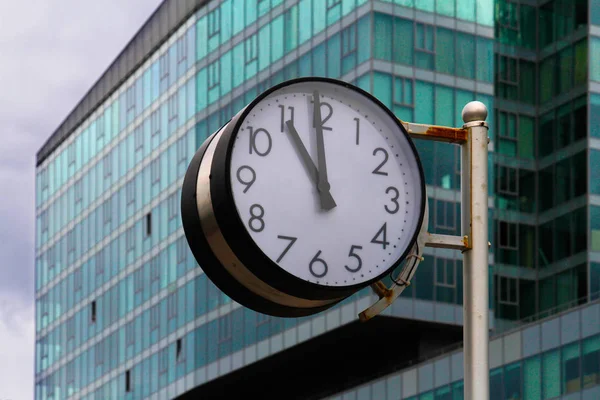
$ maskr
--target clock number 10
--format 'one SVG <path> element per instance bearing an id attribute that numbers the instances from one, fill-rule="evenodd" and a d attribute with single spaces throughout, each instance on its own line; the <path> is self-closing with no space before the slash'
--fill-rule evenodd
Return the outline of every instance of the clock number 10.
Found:
<path id="1" fill-rule="evenodd" d="M 247 129 L 250 131 L 249 136 L 249 154 L 253 154 L 253 151 L 260 156 L 263 157 L 269 154 L 271 150 L 272 146 L 272 139 L 269 133 L 266 129 L 262 128 L 257 129 L 254 131 L 252 127 L 248 126 Z M 262 142 L 260 147 L 257 142 Z"/>

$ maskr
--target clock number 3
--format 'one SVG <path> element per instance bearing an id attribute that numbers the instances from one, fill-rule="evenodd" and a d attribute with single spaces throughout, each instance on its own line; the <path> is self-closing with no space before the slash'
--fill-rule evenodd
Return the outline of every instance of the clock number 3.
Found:
<path id="1" fill-rule="evenodd" d="M 257 204 L 253 204 L 250 208 L 250 214 L 251 216 L 248 222 L 250 229 L 255 232 L 259 232 L 263 231 L 265 227 L 265 223 L 263 219 L 265 213 L 264 209 L 261 205 Z"/>
<path id="2" fill-rule="evenodd" d="M 399 193 L 398 189 L 394 187 L 388 187 L 385 193 L 388 194 L 393 191 L 394 195 L 390 200 L 394 205 L 394 208 L 388 208 L 388 205 L 383 206 L 387 212 L 391 214 L 394 214 L 398 212 L 400 205 L 399 207 L 398 199 L 400 194 Z"/>
<path id="3" fill-rule="evenodd" d="M 321 278 L 325 276 L 328 272 L 328 268 L 327 263 L 323 259 L 319 257 L 322 251 L 320 249 L 309 263 L 309 268 L 310 272 L 313 276 L 317 278 Z M 319 268 L 318 264 L 322 265 Z"/>
<path id="4" fill-rule="evenodd" d="M 356 272 L 360 270 L 362 266 L 362 260 L 359 255 L 355 253 L 355 250 L 359 250 L 362 249 L 362 246 L 354 245 L 352 245 L 349 252 L 349 257 L 353 257 L 356 258 L 357 262 L 357 266 L 354 268 L 352 268 L 347 265 L 345 265 L 345 267 L 348 271 L 352 272 Z"/>

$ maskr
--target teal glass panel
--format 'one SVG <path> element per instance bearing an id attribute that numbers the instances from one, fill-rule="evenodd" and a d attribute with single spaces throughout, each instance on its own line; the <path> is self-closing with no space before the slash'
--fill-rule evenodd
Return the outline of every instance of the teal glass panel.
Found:
<path id="1" fill-rule="evenodd" d="M 473 22 L 475 21 L 475 12 L 476 8 L 475 6 L 476 0 L 456 0 L 457 18 L 468 21 Z"/>
<path id="2" fill-rule="evenodd" d="M 351 12 L 356 6 L 356 0 L 342 0 L 342 12 L 343 16 L 344 16 Z"/>
<path id="3" fill-rule="evenodd" d="M 414 122 L 418 123 L 433 124 L 434 122 L 434 99 L 433 84 L 421 81 L 416 81 L 415 86 L 415 109 Z"/>
<path id="4" fill-rule="evenodd" d="M 591 37 L 590 40 L 589 63 L 590 71 L 590 79 L 594 81 L 600 81 L 600 37 Z"/>
<path id="5" fill-rule="evenodd" d="M 303 21 L 299 26 L 299 45 L 300 45 L 308 40 L 312 37 L 312 30 L 311 26 L 312 16 L 312 0 L 301 0 L 299 3 L 299 21 Z"/>
<path id="6" fill-rule="evenodd" d="M 577 392 L 581 390 L 581 374 L 580 351 L 580 343 L 576 342 L 562 348 L 562 389 L 563 394 Z"/>
<path id="7" fill-rule="evenodd" d="M 558 350 L 554 350 L 543 355 L 542 368 L 542 379 L 543 399 L 550 399 L 559 396 L 561 383 L 560 378 L 560 354 Z"/>
<path id="8" fill-rule="evenodd" d="M 476 10 L 477 16 L 476 22 L 479 24 L 489 26 L 493 26 L 494 22 L 494 8 L 495 10 L 494 0 L 476 0 L 477 4 Z"/>
<path id="9" fill-rule="evenodd" d="M 275 62 L 283 57 L 284 51 L 284 16 L 280 15 L 271 22 L 271 62 Z"/>
<path id="10" fill-rule="evenodd" d="M 436 50 L 435 63 L 435 69 L 439 72 L 453 75 L 455 69 L 454 62 L 456 57 L 457 60 L 460 56 L 455 50 L 455 45 L 454 40 L 455 32 L 449 29 L 437 27 L 436 32 L 436 42 L 435 46 Z M 457 47 L 458 51 L 462 51 Z"/>
<path id="11" fill-rule="evenodd" d="M 589 158 L 590 166 L 589 170 L 590 172 L 589 185 L 589 189 L 590 193 L 600 195 L 600 150 L 590 149 Z"/>
<path id="12" fill-rule="evenodd" d="M 270 65 L 270 49 L 271 39 L 270 32 L 271 24 L 267 24 L 261 28 L 258 33 L 258 65 L 259 72 L 266 68 Z"/>
<path id="13" fill-rule="evenodd" d="M 591 337 L 583 341 L 582 346 L 582 365 L 583 387 L 585 389 L 600 384 L 600 335 Z"/>
<path id="14" fill-rule="evenodd" d="M 245 0 L 233 0 L 232 7 L 232 35 L 235 35 L 243 30 L 245 26 L 244 15 L 245 17 L 244 8 L 244 4 Z"/>
<path id="15" fill-rule="evenodd" d="M 244 0 L 245 4 L 245 25 L 248 26 L 254 22 L 257 18 L 257 10 L 258 12 L 257 0 Z"/>
<path id="16" fill-rule="evenodd" d="M 451 0 L 441 1 L 437 0 L 439 1 L 436 1 L 436 9 L 435 9 L 438 14 L 450 17 L 455 17 L 455 0 Z"/>
<path id="17" fill-rule="evenodd" d="M 416 0 L 415 8 L 423 11 L 432 12 L 434 11 L 434 0 L 418 0 L 417 2 Z"/>
<path id="18" fill-rule="evenodd" d="M 454 121 L 454 90 L 448 87 L 437 85 L 435 88 L 435 124 L 443 126 L 455 126 Z"/>
<path id="19" fill-rule="evenodd" d="M 493 40 L 477 36 L 476 39 L 476 53 L 477 57 L 476 59 L 477 65 L 473 65 L 473 67 L 476 71 L 476 79 L 480 81 L 493 82 L 493 61 L 494 57 L 493 44 Z M 470 36 L 473 41 L 473 36 L 461 34 L 457 34 L 460 36 Z"/>
<path id="20" fill-rule="evenodd" d="M 590 0 L 589 11 L 590 9 L 590 23 L 596 25 L 600 26 L 600 0 Z"/>
<path id="21" fill-rule="evenodd" d="M 371 28 L 370 23 L 371 19 L 369 15 L 368 15 L 361 18 L 358 22 L 358 64 L 359 64 L 367 60 L 371 57 Z"/>
<path id="22" fill-rule="evenodd" d="M 523 373 L 523 390 L 524 400 L 541 400 L 542 393 L 541 392 L 541 369 L 540 371 L 541 364 L 539 356 L 536 356 L 525 360 L 524 364 Z"/>
<path id="23" fill-rule="evenodd" d="M 376 13 L 374 16 L 374 35 L 376 39 L 374 42 L 373 54 L 374 58 L 388 61 L 392 61 L 392 46 L 390 46 L 389 40 L 384 40 L 384 38 L 394 38 L 393 27 L 393 16 L 386 14 Z"/>
<path id="24" fill-rule="evenodd" d="M 208 53 L 208 44 L 207 37 L 208 33 L 207 16 L 204 16 L 197 21 L 196 28 L 196 59 L 199 60 L 203 59 Z"/>
<path id="25" fill-rule="evenodd" d="M 220 73 L 220 95 L 223 96 L 229 93 L 231 89 L 232 75 L 232 49 L 221 56 L 220 63 L 221 70 Z"/>
<path id="26" fill-rule="evenodd" d="M 600 138 L 600 94 L 590 94 L 590 101 L 589 124 L 589 133 L 591 137 L 596 137 Z"/>
<path id="27" fill-rule="evenodd" d="M 220 27 L 220 36 L 221 44 L 228 42 L 232 36 L 233 18 L 232 13 L 232 0 L 224 0 L 221 4 L 219 13 L 221 18 Z"/>
<path id="28" fill-rule="evenodd" d="M 476 50 L 476 39 L 474 36 L 460 32 L 456 32 L 456 50 L 454 55 L 456 59 L 456 75 L 470 79 L 475 79 L 475 71 L 479 64 L 485 65 L 487 59 L 488 68 L 480 73 L 486 78 L 487 78 L 485 70 L 491 69 L 491 63 L 492 57 L 486 59 L 483 57 L 490 56 L 490 54 L 484 54 L 479 58 L 480 62 L 476 62 L 475 52 Z"/>
<path id="29" fill-rule="evenodd" d="M 401 18 L 394 18 L 393 22 L 394 26 L 393 47 L 393 61 L 396 63 L 411 65 L 413 64 L 414 34 L 414 22 L 410 20 Z"/>
<path id="30" fill-rule="evenodd" d="M 203 110 L 208 104 L 207 92 L 206 88 L 207 82 L 207 69 L 203 68 L 197 73 L 196 78 L 196 112 Z"/>
<path id="31" fill-rule="evenodd" d="M 590 242 L 592 251 L 600 251 L 600 206 L 590 206 L 590 227 L 591 233 Z"/>
<path id="32" fill-rule="evenodd" d="M 314 0 L 313 3 L 312 15 L 312 19 L 313 25 L 312 24 L 313 31 L 313 35 L 317 35 L 317 34 L 325 29 L 326 25 L 326 18 L 327 14 L 325 10 L 326 5 L 322 1 Z"/>
<path id="33" fill-rule="evenodd" d="M 373 77 L 373 95 L 383 103 L 386 107 L 391 108 L 392 104 L 392 91 L 393 87 L 392 82 L 392 76 L 381 72 L 374 72 Z"/>
<path id="34" fill-rule="evenodd" d="M 298 32 L 299 28 L 298 19 L 298 5 L 293 6 L 293 7 L 286 11 L 285 15 L 285 19 L 284 23 L 285 27 L 284 38 L 285 36 L 284 51 L 286 54 L 298 46 Z"/>
<path id="35" fill-rule="evenodd" d="M 340 42 L 341 34 L 338 33 L 332 37 L 327 41 L 327 76 L 334 78 L 340 77 L 341 73 L 341 46 Z"/>
<path id="36" fill-rule="evenodd" d="M 395 4 L 407 7 L 414 7 L 414 1 L 416 0 L 393 0 L 394 4 Z"/>

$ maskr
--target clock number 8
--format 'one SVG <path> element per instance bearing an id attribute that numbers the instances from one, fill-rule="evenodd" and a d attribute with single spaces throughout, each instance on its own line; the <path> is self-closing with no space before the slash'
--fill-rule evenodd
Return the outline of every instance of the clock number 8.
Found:
<path id="1" fill-rule="evenodd" d="M 260 232 L 264 230 L 265 224 L 263 217 L 265 212 L 263 207 L 258 204 L 253 204 L 250 208 L 250 213 L 251 217 L 248 222 L 249 227 L 252 231 L 256 232 Z"/>

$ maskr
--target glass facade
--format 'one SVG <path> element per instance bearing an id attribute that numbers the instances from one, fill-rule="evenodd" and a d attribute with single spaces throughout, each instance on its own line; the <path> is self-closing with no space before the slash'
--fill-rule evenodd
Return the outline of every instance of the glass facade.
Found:
<path id="1" fill-rule="evenodd" d="M 357 293 L 324 316 L 296 319 L 271 318 L 242 308 L 223 294 L 208 280 L 188 249 L 181 227 L 179 207 L 181 181 L 192 155 L 205 139 L 263 90 L 284 80 L 304 76 L 327 76 L 351 82 L 374 94 L 402 120 L 460 127 L 462 106 L 475 98 L 488 105 L 491 137 L 489 222 L 492 260 L 490 302 L 499 320 L 510 323 L 578 304 L 583 297 L 598 298 L 600 283 L 600 135 L 600 61 L 600 25 L 588 36 L 588 22 L 599 24 L 592 1 L 547 0 L 537 7 L 512 1 L 475 0 L 212 0 L 192 15 L 49 155 L 38 162 L 36 173 L 36 399 L 142 399 L 159 392 L 170 397 L 352 320 L 373 300 L 367 290 Z M 429 247 L 412 284 L 400 300 L 420 305 L 420 316 L 439 322 L 461 324 L 457 314 L 463 299 L 461 254 Z M 437 233 L 460 235 L 460 148 L 455 145 L 417 140 L 416 144 L 424 167 L 429 200 L 430 230 Z M 517 382 L 536 361 L 492 371 L 503 382 Z M 452 398 L 461 385 L 457 381 L 422 398 Z M 549 368 L 562 377 L 559 365 L 538 357 L 538 368 Z M 581 361 L 588 342 L 580 341 L 578 350 Z M 556 350 L 559 358 L 576 352 L 566 349 Z M 415 318 L 394 308 L 390 315 Z M 580 387 L 586 387 L 582 365 Z"/>

